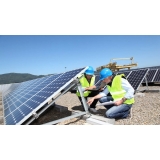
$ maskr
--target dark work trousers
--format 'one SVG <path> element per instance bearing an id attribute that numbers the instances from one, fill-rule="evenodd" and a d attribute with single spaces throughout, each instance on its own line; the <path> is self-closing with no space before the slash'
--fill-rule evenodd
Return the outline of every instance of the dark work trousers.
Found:
<path id="1" fill-rule="evenodd" d="M 93 97 L 99 94 L 99 91 L 92 91 L 87 97 L 83 97 L 86 99 L 86 102 L 88 97 Z M 91 105 L 90 104 L 90 108 L 96 108 L 96 105 L 98 101 L 98 99 L 95 99 Z M 82 102 L 82 98 L 80 97 L 78 97 L 83 107 L 83 110 L 85 110 Z"/>

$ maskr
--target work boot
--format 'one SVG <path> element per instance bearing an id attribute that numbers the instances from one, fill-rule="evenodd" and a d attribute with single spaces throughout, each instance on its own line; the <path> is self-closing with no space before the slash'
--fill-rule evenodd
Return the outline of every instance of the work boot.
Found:
<path id="1" fill-rule="evenodd" d="M 90 108 L 89 111 L 93 113 L 98 113 L 98 111 L 94 108 Z"/>
<path id="2" fill-rule="evenodd" d="M 132 117 L 132 108 L 131 108 L 127 117 L 125 118 L 127 119 L 131 119 Z"/>

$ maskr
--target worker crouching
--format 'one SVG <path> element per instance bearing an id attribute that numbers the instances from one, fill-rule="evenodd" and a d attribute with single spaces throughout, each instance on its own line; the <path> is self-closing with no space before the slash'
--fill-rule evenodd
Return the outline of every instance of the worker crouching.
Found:
<path id="1" fill-rule="evenodd" d="M 99 99 L 99 102 L 102 103 L 111 101 L 115 101 L 113 105 L 105 105 L 103 106 L 107 109 L 106 114 L 107 118 L 114 118 L 116 119 L 127 118 L 130 113 L 130 110 L 134 102 L 134 90 L 130 83 L 125 78 L 124 74 L 118 75 L 117 76 L 113 75 L 113 73 L 109 68 L 105 68 L 101 70 L 100 75 L 100 79 L 106 84 L 106 88 L 101 92 L 95 96 L 90 99 L 87 103 L 90 105 L 97 99 Z"/>
<path id="2" fill-rule="evenodd" d="M 86 70 L 84 74 L 79 80 L 81 85 L 84 98 L 87 100 L 88 97 L 92 97 L 98 94 L 100 92 L 98 91 L 94 92 L 90 91 L 96 88 L 95 83 L 95 78 L 94 71 L 93 67 L 89 66 L 87 70 Z M 90 104 L 90 109 L 89 109 L 90 111 L 95 113 L 97 112 L 95 108 L 96 108 L 96 105 L 98 101 L 98 99 L 94 99 L 91 105 Z M 76 93 L 83 107 L 83 110 L 85 110 L 82 102 L 82 99 L 78 90 L 77 89 L 77 93 Z"/>

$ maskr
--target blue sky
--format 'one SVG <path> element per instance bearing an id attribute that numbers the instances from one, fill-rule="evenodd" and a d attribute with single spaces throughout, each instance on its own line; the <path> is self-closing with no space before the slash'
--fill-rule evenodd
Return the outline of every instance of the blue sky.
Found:
<path id="1" fill-rule="evenodd" d="M 0 38 L 0 53 L 1 61 L 0 74 L 11 73 L 28 73 L 37 75 L 46 74 L 60 73 L 65 71 L 65 66 L 67 71 L 91 65 L 95 68 L 109 63 L 112 58 L 127 58 L 134 57 L 134 62 L 138 63 L 138 67 L 144 67 L 160 65 L 160 36 L 150 36 L 144 35 L 140 36 L 118 35 L 83 35 L 85 36 L 77 35 L 44 35 L 40 36 L 14 35 L 2 35 Z M 128 64 L 132 61 L 128 60 L 117 60 L 117 64 Z"/>

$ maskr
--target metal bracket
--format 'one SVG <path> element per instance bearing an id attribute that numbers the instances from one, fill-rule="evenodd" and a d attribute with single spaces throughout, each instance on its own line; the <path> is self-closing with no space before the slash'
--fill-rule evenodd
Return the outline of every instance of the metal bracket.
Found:
<path id="1" fill-rule="evenodd" d="M 36 119 L 40 118 L 39 117 L 39 115 L 35 112 L 31 114 L 33 115 L 32 116 Z"/>
<path id="2" fill-rule="evenodd" d="M 83 95 L 82 88 L 79 82 L 78 85 L 78 90 L 80 94 L 84 108 L 87 113 L 89 113 L 88 108 L 89 110 L 89 107 L 86 101 L 86 100 Z"/>
<path id="3" fill-rule="evenodd" d="M 149 90 L 147 78 L 145 75 L 145 80 L 148 91 Z"/>

